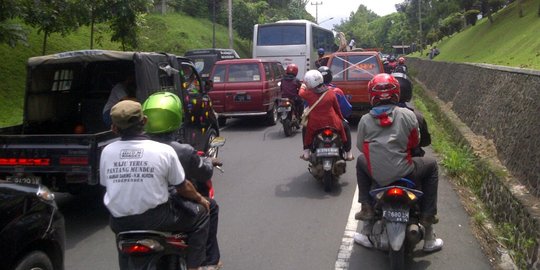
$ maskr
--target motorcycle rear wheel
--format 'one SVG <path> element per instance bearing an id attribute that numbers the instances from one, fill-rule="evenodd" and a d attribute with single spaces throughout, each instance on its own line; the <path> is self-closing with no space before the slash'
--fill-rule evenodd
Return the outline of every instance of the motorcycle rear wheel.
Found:
<path id="1" fill-rule="evenodd" d="M 333 175 L 331 171 L 325 171 L 323 176 L 323 180 L 324 190 L 326 192 L 330 192 L 332 187 L 333 181 Z"/>
<path id="2" fill-rule="evenodd" d="M 282 123 L 283 125 L 284 132 L 286 137 L 290 137 L 292 134 L 292 127 L 291 123 L 289 119 L 284 119 Z"/>
<path id="3" fill-rule="evenodd" d="M 404 270 L 406 269 L 405 264 L 405 244 L 403 244 L 400 249 L 401 250 L 395 251 L 394 251 L 391 247 L 389 253 L 390 265 L 390 269 L 395 270 Z"/>

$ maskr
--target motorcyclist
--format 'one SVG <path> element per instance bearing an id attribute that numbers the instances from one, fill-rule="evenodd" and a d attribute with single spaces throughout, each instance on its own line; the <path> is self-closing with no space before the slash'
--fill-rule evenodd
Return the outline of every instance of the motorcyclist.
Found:
<path id="1" fill-rule="evenodd" d="M 347 99 L 343 91 L 339 88 L 332 84 L 333 75 L 331 69 L 326 66 L 323 66 L 317 69 L 323 77 L 324 84 L 328 87 L 329 90 L 334 92 L 339 103 L 341 112 L 344 117 L 350 116 L 352 108 L 352 106 Z M 343 126 L 345 130 L 347 138 L 347 142 L 344 143 L 344 151 L 349 154 L 344 159 L 349 161 L 354 159 L 351 151 L 352 145 L 350 126 L 346 118 L 343 118 Z"/>
<path id="2" fill-rule="evenodd" d="M 400 93 L 399 82 L 392 76 L 385 73 L 375 75 L 368 85 L 369 96 L 372 107 L 370 112 L 362 117 L 358 125 L 357 146 L 361 153 L 357 160 L 357 180 L 359 192 L 358 200 L 362 206 L 361 211 L 355 214 L 356 219 L 364 220 L 364 225 L 362 231 L 354 235 L 355 242 L 366 247 L 373 247 L 368 237 L 374 224 L 374 216 L 373 201 L 368 192 L 373 184 L 380 186 L 386 186 L 401 178 L 408 178 L 420 186 L 424 194 L 420 203 L 420 222 L 425 228 L 423 251 L 432 252 L 442 249 L 443 245 L 442 239 L 436 238 L 433 229 L 433 224 L 438 222 L 436 217 L 437 211 L 438 169 L 435 159 L 427 157 L 412 157 L 410 150 L 418 144 L 419 138 L 418 123 L 414 114 L 411 110 L 397 106 Z"/>
<path id="3" fill-rule="evenodd" d="M 142 107 L 144 114 L 148 119 L 145 129 L 150 138 L 157 141 L 171 146 L 175 151 L 185 172 L 185 178 L 192 182 L 203 196 L 208 196 L 205 182 L 213 176 L 213 166 L 221 166 L 222 162 L 215 158 L 199 156 L 194 148 L 188 144 L 183 144 L 176 141 L 174 136 L 182 122 L 182 104 L 180 98 L 172 92 L 156 92 L 147 98 Z M 210 203 L 210 221 L 208 238 L 206 246 L 206 260 L 202 265 L 207 267 L 204 269 L 218 269 L 222 267 L 218 242 L 217 237 L 219 206 L 214 199 L 206 198 Z"/>
<path id="4" fill-rule="evenodd" d="M 318 54 L 318 58 L 315 62 L 315 66 L 318 68 L 327 64 L 328 58 L 324 58 L 325 53 L 325 49 L 321 47 L 322 48 L 318 48 L 317 53 Z"/>
<path id="5" fill-rule="evenodd" d="M 114 233 L 129 230 L 150 230 L 178 232 L 188 232 L 189 244 L 187 263 L 189 269 L 199 269 L 206 257 L 206 244 L 209 226 L 209 218 L 208 214 L 210 202 L 198 193 L 190 181 L 185 181 L 185 173 L 174 150 L 171 146 L 151 140 L 142 130 L 148 119 L 143 115 L 141 103 L 130 100 L 124 100 L 113 106 L 110 113 L 112 121 L 111 130 L 120 135 L 121 139 L 111 143 L 102 150 L 100 161 L 100 184 L 105 186 L 106 190 L 103 201 L 111 214 L 110 221 L 110 226 Z M 179 209 L 169 197 L 168 186 L 174 186 L 179 196 L 191 202 L 195 202 L 192 212 L 188 213 L 185 209 Z M 125 258 L 119 255 L 121 270 Z"/>
<path id="6" fill-rule="evenodd" d="M 329 126 L 335 128 L 339 133 L 344 144 L 347 142 L 347 139 L 345 131 L 343 127 L 343 119 L 337 99 L 333 91 L 328 91 L 328 88 L 324 83 L 323 75 L 317 70 L 309 70 L 304 77 L 304 83 L 301 87 L 299 94 L 307 103 L 309 107 L 314 105 L 320 98 L 320 102 L 310 111 L 308 118 L 309 119 L 303 139 L 304 146 L 304 152 L 301 158 L 308 161 L 311 153 L 310 149 L 313 141 L 313 137 L 316 131 Z M 345 156 L 350 156 L 350 153 L 346 153 Z"/>
<path id="7" fill-rule="evenodd" d="M 385 65 L 384 66 L 385 73 L 390 74 L 392 73 L 397 65 L 396 59 L 395 56 L 392 55 L 388 57 L 388 63 Z"/>
<path id="8" fill-rule="evenodd" d="M 302 115 L 304 106 L 303 107 L 303 102 L 301 98 L 298 93 L 301 86 L 300 80 L 296 77 L 298 73 L 298 66 L 293 63 L 288 65 L 287 66 L 285 71 L 286 75 L 282 78 L 281 83 L 282 97 L 290 99 L 293 103 L 293 108 L 295 111 L 298 118 Z"/>
<path id="9" fill-rule="evenodd" d="M 393 73 L 402 73 L 407 74 L 407 67 L 405 63 L 405 58 L 403 57 L 399 57 L 397 61 L 397 64 L 393 71 Z"/>

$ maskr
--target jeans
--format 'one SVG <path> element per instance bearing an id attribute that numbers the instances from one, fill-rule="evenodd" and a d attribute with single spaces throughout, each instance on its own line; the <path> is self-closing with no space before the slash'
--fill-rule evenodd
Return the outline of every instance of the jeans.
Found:
<path id="1" fill-rule="evenodd" d="M 201 265 L 215 265 L 219 263 L 220 257 L 220 253 L 217 236 L 218 224 L 219 206 L 214 199 L 208 199 L 210 203 L 209 229 L 206 245 L 206 261 Z"/>
<path id="2" fill-rule="evenodd" d="M 415 168 L 411 174 L 404 177 L 414 181 L 416 185 L 416 189 L 422 190 L 424 194 L 419 203 L 420 204 L 421 216 L 429 217 L 437 215 L 438 172 L 438 167 L 435 159 L 428 157 L 413 157 Z M 367 162 L 364 155 L 362 154 L 358 156 L 356 168 L 357 174 L 357 182 L 359 191 L 358 202 L 373 205 L 374 201 L 369 194 L 369 192 L 373 184 L 376 184 L 370 176 L 367 167 Z"/>

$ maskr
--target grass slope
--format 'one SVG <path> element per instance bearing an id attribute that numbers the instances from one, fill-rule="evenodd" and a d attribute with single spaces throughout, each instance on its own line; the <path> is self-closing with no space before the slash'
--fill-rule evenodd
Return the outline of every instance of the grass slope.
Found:
<path id="1" fill-rule="evenodd" d="M 477 22 L 476 26 L 470 27 L 463 31 L 432 45 L 438 47 L 442 53 L 434 59 L 439 61 L 484 63 L 507 66 L 526 68 L 540 70 L 540 17 L 537 13 L 538 7 L 538 1 L 532 0 L 525 0 L 523 4 L 524 17 L 519 18 L 518 14 L 517 3 L 515 2 L 493 15 L 494 23 L 489 22 L 487 17 L 482 19 Z M 412 56 L 420 56 L 417 52 Z M 425 52 L 421 57 L 426 58 Z"/>
<path id="2" fill-rule="evenodd" d="M 146 25 L 141 31 L 140 51 L 154 51 L 167 52 L 181 55 L 189 49 L 212 48 L 212 21 L 204 20 L 187 16 L 183 14 L 174 13 L 164 15 L 150 14 L 145 17 Z M 22 122 L 24 91 L 26 75 L 26 62 L 29 57 L 41 55 L 43 34 L 38 34 L 36 30 L 30 27 L 25 27 L 29 33 L 28 40 L 28 46 L 20 45 L 13 48 L 0 43 L 0 55 L 2 59 L 0 63 L 0 127 L 11 126 Z M 52 34 L 48 39 L 46 54 L 51 54 L 64 51 L 90 49 L 90 32 L 89 27 L 83 26 L 76 31 L 64 37 L 58 34 Z M 95 34 L 94 49 L 121 50 L 121 44 L 110 41 L 110 33 L 107 26 L 99 25 Z M 234 38 L 234 47 L 241 57 L 251 57 L 251 46 L 250 41 Z M 216 47 L 228 48 L 228 29 L 221 25 L 216 25 Z"/>

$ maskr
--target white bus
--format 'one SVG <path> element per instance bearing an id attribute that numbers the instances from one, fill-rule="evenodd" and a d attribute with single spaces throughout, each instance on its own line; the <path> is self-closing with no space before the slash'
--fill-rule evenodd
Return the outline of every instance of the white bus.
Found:
<path id="1" fill-rule="evenodd" d="M 253 58 L 259 58 L 276 60 L 280 61 L 284 68 L 291 63 L 298 65 L 299 69 L 298 78 L 302 80 L 305 72 L 308 70 L 316 68 L 315 62 L 318 58 L 317 52 L 318 48 L 324 48 L 326 53 L 336 52 L 337 48 L 333 32 L 307 20 L 283 20 L 275 23 L 263 24 L 258 24 L 254 26 L 253 46 Z"/>

